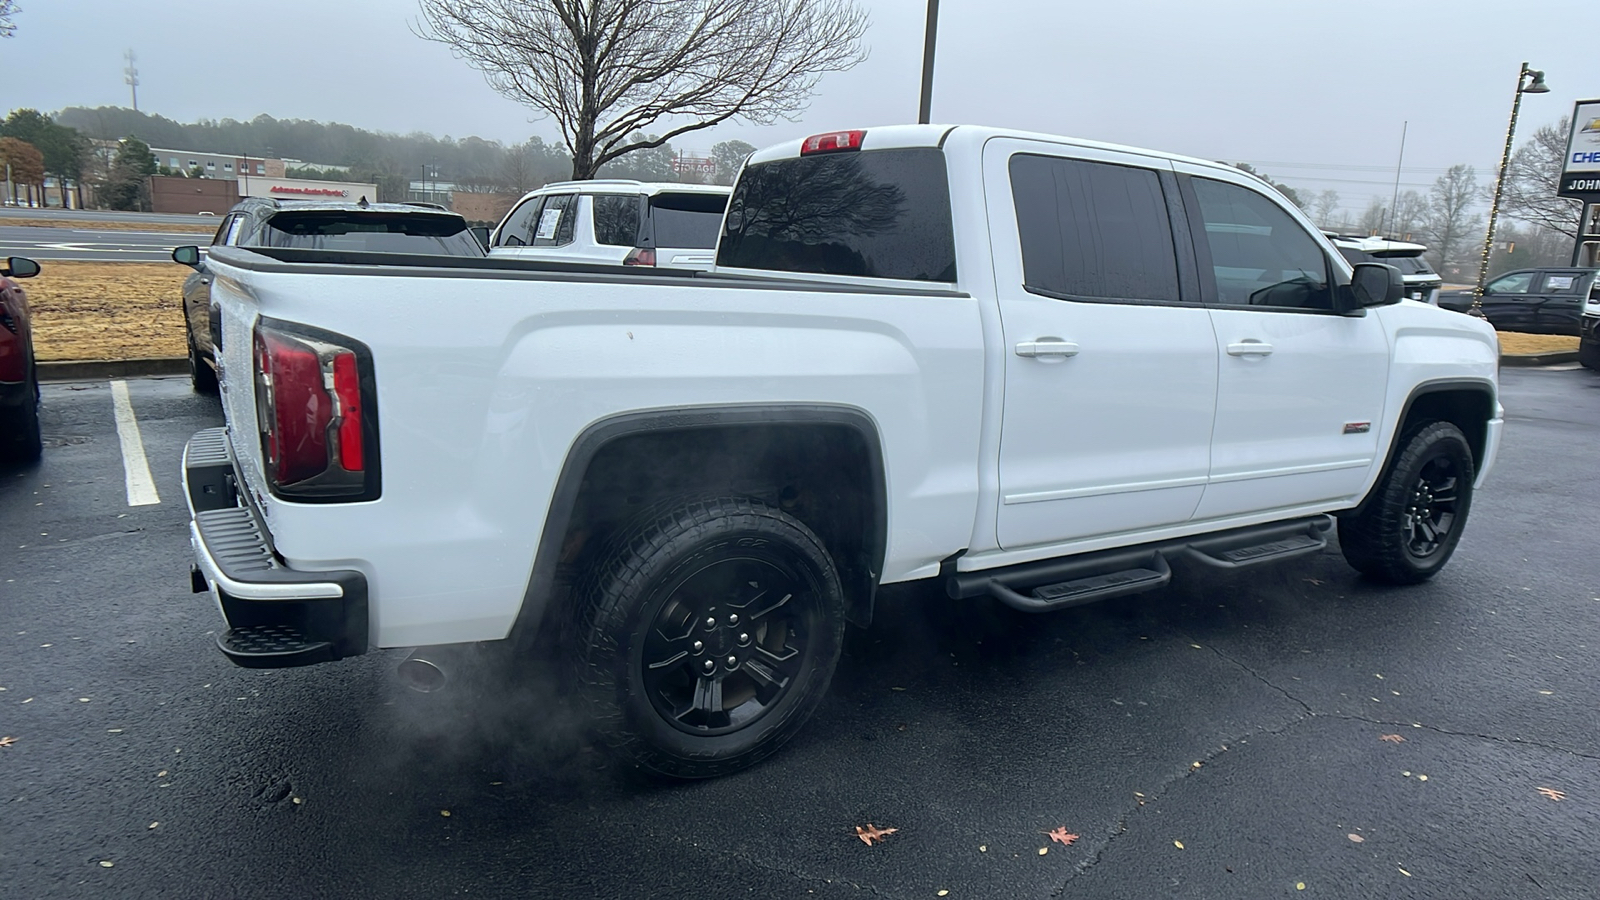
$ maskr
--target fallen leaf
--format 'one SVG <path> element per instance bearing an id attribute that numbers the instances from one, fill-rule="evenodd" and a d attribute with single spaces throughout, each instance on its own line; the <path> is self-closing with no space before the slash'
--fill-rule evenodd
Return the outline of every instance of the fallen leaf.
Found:
<path id="1" fill-rule="evenodd" d="M 441 810 L 440 812 L 441 816 L 446 817 L 450 817 L 452 813 L 448 810 Z"/>
<path id="2" fill-rule="evenodd" d="M 1203 763 L 1199 761 L 1196 761 L 1191 764 L 1191 771 L 1202 767 Z"/>
<path id="3" fill-rule="evenodd" d="M 1424 782 L 1428 780 L 1428 775 L 1418 775 L 1418 780 Z"/>
<path id="4" fill-rule="evenodd" d="M 1174 839 L 1173 843 L 1176 848 L 1181 850 L 1184 849 L 1184 844 L 1180 841 Z"/>
<path id="5" fill-rule="evenodd" d="M 1544 787 L 1540 787 L 1537 792 L 1553 801 L 1560 801 L 1564 800 L 1566 796 L 1563 791 Z"/>
<path id="6" fill-rule="evenodd" d="M 1037 854 L 1042 856 L 1048 853 L 1048 847 L 1041 847 Z"/>
<path id="7" fill-rule="evenodd" d="M 1068 833 L 1065 826 L 1061 826 L 1051 831 L 1043 833 L 1048 834 L 1052 842 L 1056 842 L 1069 846 L 1080 838 L 1078 834 Z"/>
<path id="8" fill-rule="evenodd" d="M 16 738 L 9 736 L 0 737 L 0 747 L 10 747 L 16 742 Z"/>
<path id="9" fill-rule="evenodd" d="M 149 829 L 154 829 L 158 827 L 160 823 L 157 821 L 153 821 L 146 827 Z"/>
<path id="10" fill-rule="evenodd" d="M 1410 872 L 1401 867 L 1397 867 L 1399 872 L 1407 877 L 1412 877 Z"/>
<path id="11" fill-rule="evenodd" d="M 99 866 L 106 868 L 110 868 L 114 866 L 113 862 L 109 860 L 103 860 L 99 862 Z"/>
<path id="12" fill-rule="evenodd" d="M 1304 882 L 1296 882 L 1296 891 L 1304 891 L 1306 886 Z"/>
<path id="13" fill-rule="evenodd" d="M 871 822 L 864 828 L 859 825 L 855 827 L 856 836 L 870 847 L 874 841 L 881 841 L 888 835 L 897 832 L 897 828 L 878 829 Z"/>
<path id="14" fill-rule="evenodd" d="M 1404 737 L 1398 734 L 1387 734 L 1380 737 L 1380 741 L 1395 743 L 1399 743 L 1407 741 Z"/>
<path id="15" fill-rule="evenodd" d="M 1355 833 L 1351 833 L 1346 835 L 1350 841 L 1357 843 L 1362 843 L 1365 839 L 1361 836 Z"/>

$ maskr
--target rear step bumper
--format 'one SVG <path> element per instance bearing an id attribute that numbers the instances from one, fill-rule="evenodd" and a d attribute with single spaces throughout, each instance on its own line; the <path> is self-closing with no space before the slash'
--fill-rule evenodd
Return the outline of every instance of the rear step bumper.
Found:
<path id="1" fill-rule="evenodd" d="M 1144 545 L 1136 548 L 1112 550 L 1003 568 L 954 574 L 947 579 L 946 592 L 956 600 L 988 595 L 1016 609 L 1031 612 L 1050 611 L 1136 593 L 1164 586 L 1171 581 L 1170 559 L 1182 557 L 1210 566 L 1232 569 L 1282 560 L 1321 551 L 1327 547 L 1327 535 L 1333 524 L 1333 517 L 1324 515 Z"/>
<path id="2" fill-rule="evenodd" d="M 184 451 L 184 489 L 191 513 L 190 534 L 196 560 L 190 583 L 196 592 L 213 591 L 229 627 L 217 640 L 220 650 L 237 665 L 253 668 L 278 668 L 308 665 L 360 654 L 367 650 L 367 582 L 363 573 L 351 570 L 305 572 L 289 568 L 273 552 L 270 536 L 240 490 L 231 447 L 223 427 L 197 432 Z"/>

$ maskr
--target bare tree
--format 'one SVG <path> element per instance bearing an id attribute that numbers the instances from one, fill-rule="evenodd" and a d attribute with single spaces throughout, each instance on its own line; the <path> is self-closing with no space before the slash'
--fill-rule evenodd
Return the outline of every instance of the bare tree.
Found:
<path id="1" fill-rule="evenodd" d="M 1539 128 L 1531 139 L 1515 151 L 1508 168 L 1501 201 L 1501 212 L 1507 217 L 1561 233 L 1570 238 L 1577 237 L 1581 209 L 1577 200 L 1557 196 L 1571 120 L 1564 117 L 1558 123 Z"/>
<path id="2" fill-rule="evenodd" d="M 1363 235 L 1375 235 L 1380 234 L 1388 212 L 1381 200 L 1374 198 L 1363 211 L 1357 223 L 1358 230 Z"/>
<path id="3" fill-rule="evenodd" d="M 1318 225 L 1325 228 L 1331 225 L 1340 205 L 1340 196 L 1336 190 L 1328 189 L 1321 192 L 1313 199 L 1312 204 L 1315 214 L 1315 220 Z"/>
<path id="4" fill-rule="evenodd" d="M 0 38 L 8 38 L 14 35 L 16 28 L 12 18 L 23 10 L 17 6 L 14 0 L 0 0 Z"/>
<path id="5" fill-rule="evenodd" d="M 676 136 L 736 118 L 761 125 L 800 114 L 823 74 L 848 69 L 866 57 L 860 42 L 869 20 L 853 0 L 419 0 L 425 22 L 418 27 L 419 36 L 447 45 L 505 96 L 551 116 L 572 156 L 572 178 L 592 178 L 602 165 L 634 150 L 662 146 Z M 641 140 L 639 135 L 662 122 L 662 131 Z"/>
<path id="6" fill-rule="evenodd" d="M 1427 202 L 1421 194 L 1413 190 L 1409 190 L 1399 195 L 1396 207 L 1391 217 L 1391 233 L 1400 240 L 1409 240 L 1423 227 L 1428 207 Z"/>
<path id="7" fill-rule="evenodd" d="M 1464 164 L 1458 164 L 1449 168 L 1446 174 L 1438 178 L 1429 192 L 1429 205 L 1423 230 L 1440 265 L 1455 262 L 1470 236 L 1482 229 L 1482 218 L 1471 214 L 1472 205 L 1481 197 L 1474 167 Z"/>

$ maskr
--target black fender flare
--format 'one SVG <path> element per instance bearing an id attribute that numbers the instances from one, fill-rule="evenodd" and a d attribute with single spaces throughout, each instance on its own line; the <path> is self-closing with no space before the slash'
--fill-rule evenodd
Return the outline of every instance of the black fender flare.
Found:
<path id="1" fill-rule="evenodd" d="M 1364 511 L 1374 492 L 1387 476 L 1400 449 L 1400 442 L 1408 430 L 1406 424 L 1417 401 L 1427 395 L 1468 390 L 1482 394 L 1489 405 L 1491 419 L 1497 400 L 1497 388 L 1493 381 L 1486 379 L 1462 377 L 1448 377 L 1426 380 L 1413 387 L 1402 406 L 1394 427 L 1378 476 L 1358 505 L 1340 514 L 1347 516 L 1359 515 Z M 1475 446 L 1476 462 L 1481 462 L 1481 447 Z M 1468 434 L 1469 442 L 1473 440 L 1473 435 Z"/>

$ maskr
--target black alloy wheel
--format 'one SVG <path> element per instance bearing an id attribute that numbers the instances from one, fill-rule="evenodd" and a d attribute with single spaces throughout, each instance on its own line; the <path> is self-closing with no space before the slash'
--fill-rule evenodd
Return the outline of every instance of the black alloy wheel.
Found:
<path id="1" fill-rule="evenodd" d="M 646 513 L 607 544 L 578 588 L 570 635 L 579 687 L 603 743 L 626 765 L 648 774 L 683 779 L 711 777 L 737 771 L 766 757 L 799 731 L 825 692 L 842 649 L 843 593 L 836 570 L 821 541 L 802 522 L 782 511 L 745 498 L 718 498 L 662 506 Z"/>
<path id="2" fill-rule="evenodd" d="M 1362 505 L 1339 519 L 1338 532 L 1341 550 L 1352 567 L 1375 580 L 1393 584 L 1412 584 L 1427 580 L 1444 567 L 1460 539 L 1470 508 L 1475 467 L 1471 448 L 1460 428 L 1450 422 L 1435 421 L 1411 428 L 1399 442 L 1394 459 Z"/>
<path id="3" fill-rule="evenodd" d="M 11 463 L 31 463 L 41 458 L 43 449 L 41 423 L 39 418 L 40 398 L 37 370 L 35 366 L 30 368 L 25 388 L 25 398 L 11 409 L 9 414 L 0 411 L 0 462 Z"/>

